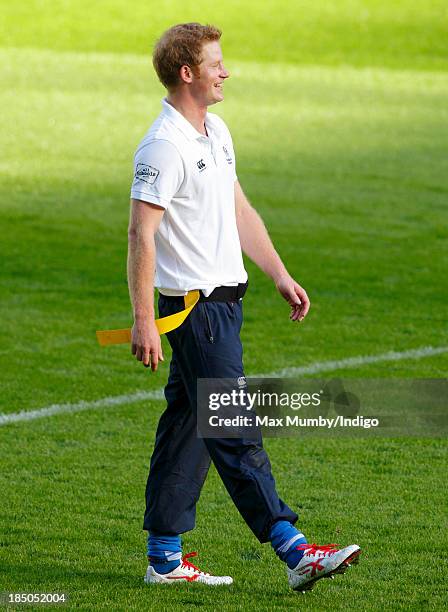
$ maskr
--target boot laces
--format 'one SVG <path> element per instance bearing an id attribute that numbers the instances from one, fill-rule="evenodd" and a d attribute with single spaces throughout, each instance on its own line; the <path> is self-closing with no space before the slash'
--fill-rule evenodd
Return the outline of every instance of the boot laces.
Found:
<path id="1" fill-rule="evenodd" d="M 330 556 L 334 554 L 334 553 L 338 551 L 338 545 L 336 544 L 319 545 L 314 543 L 310 544 L 306 544 L 301 544 L 297 546 L 297 550 L 303 550 L 305 556 L 310 556 L 321 553 L 323 557 L 327 555 Z"/>
<path id="2" fill-rule="evenodd" d="M 191 552 L 186 554 L 182 557 L 182 561 L 181 566 L 186 569 L 193 570 L 203 575 L 211 575 L 202 571 L 196 566 L 188 560 L 189 558 L 197 556 L 199 554 L 196 552 Z"/>

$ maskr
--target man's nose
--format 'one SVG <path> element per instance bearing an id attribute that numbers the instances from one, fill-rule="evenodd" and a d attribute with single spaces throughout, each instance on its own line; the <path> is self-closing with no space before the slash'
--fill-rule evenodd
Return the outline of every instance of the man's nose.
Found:
<path id="1" fill-rule="evenodd" d="M 221 74 L 220 76 L 225 79 L 226 77 L 227 79 L 230 75 L 229 71 L 223 65 L 222 67 Z"/>

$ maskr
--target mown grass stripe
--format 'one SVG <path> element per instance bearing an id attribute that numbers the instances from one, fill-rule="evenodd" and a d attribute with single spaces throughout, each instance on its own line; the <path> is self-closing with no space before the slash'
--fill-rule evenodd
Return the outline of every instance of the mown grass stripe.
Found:
<path id="1" fill-rule="evenodd" d="M 345 359 L 321 362 L 317 362 L 308 366 L 286 368 L 282 370 L 266 373 L 252 375 L 256 377 L 288 377 L 347 369 L 374 363 L 399 361 L 409 359 L 418 359 L 442 354 L 448 352 L 448 347 L 433 347 L 429 346 L 400 352 L 391 351 L 386 353 L 377 355 L 350 357 Z M 87 410 L 93 410 L 150 400 L 160 400 L 164 398 L 163 388 L 149 391 L 141 391 L 131 394 L 107 397 L 92 401 L 82 401 L 75 403 L 56 404 L 36 410 L 24 410 L 16 413 L 6 414 L 0 414 L 0 425 L 33 420 L 65 413 L 75 413 Z"/>

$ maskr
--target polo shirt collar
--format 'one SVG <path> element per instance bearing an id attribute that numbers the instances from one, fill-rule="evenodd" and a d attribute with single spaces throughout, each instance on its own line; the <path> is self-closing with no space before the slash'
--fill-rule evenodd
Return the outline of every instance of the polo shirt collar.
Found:
<path id="1" fill-rule="evenodd" d="M 197 131 L 191 123 L 164 98 L 162 101 L 163 114 L 169 118 L 172 123 L 181 130 L 188 139 L 195 140 L 202 138 L 208 138 Z M 205 122 L 207 131 L 210 133 L 214 130 L 209 119 L 209 115 L 207 112 Z"/>

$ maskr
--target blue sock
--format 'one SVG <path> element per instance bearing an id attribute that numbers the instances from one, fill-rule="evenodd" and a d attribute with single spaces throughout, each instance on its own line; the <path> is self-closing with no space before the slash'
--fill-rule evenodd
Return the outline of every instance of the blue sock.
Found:
<path id="1" fill-rule="evenodd" d="M 302 558 L 305 551 L 297 550 L 297 546 L 308 543 L 305 536 L 299 531 L 288 521 L 278 521 L 272 526 L 269 537 L 272 547 L 279 558 L 287 564 L 290 569 L 294 569 Z"/>
<path id="2" fill-rule="evenodd" d="M 179 535 L 167 535 L 152 531 L 148 533 L 147 548 L 148 559 L 151 565 L 157 573 L 162 574 L 168 573 L 175 569 L 181 562 L 182 552 L 181 539 Z"/>

